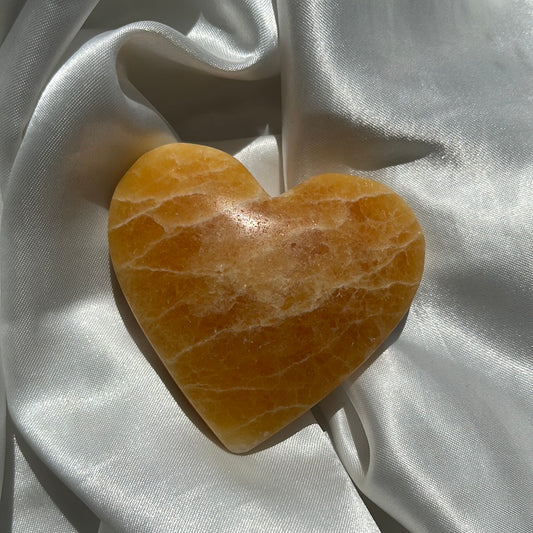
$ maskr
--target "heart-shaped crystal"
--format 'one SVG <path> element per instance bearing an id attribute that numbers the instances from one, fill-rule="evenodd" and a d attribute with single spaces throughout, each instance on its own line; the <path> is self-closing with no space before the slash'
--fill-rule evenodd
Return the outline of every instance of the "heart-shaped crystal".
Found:
<path id="1" fill-rule="evenodd" d="M 109 211 L 109 240 L 112 262 L 121 287 L 139 323 L 172 377 L 197 411 L 228 449 L 238 453 L 250 450 L 310 408 L 350 375 L 385 339 L 406 313 L 422 277 L 425 241 L 413 212 L 399 196 L 376 181 L 343 174 L 325 174 L 309 179 L 278 197 L 270 197 L 236 158 L 209 147 L 178 143 L 160 147 L 142 156 L 122 178 L 115 191 Z"/>

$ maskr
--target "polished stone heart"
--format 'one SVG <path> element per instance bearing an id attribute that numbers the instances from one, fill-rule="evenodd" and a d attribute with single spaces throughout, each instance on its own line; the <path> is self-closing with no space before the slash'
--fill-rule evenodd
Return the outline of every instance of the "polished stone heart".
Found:
<path id="1" fill-rule="evenodd" d="M 317 403 L 345 379 L 383 342 L 407 311 L 421 279 L 424 259 L 424 238 L 413 212 L 398 195 L 375 181 L 348 175 L 334 174 L 319 175 L 272 199 L 236 159 L 213 148 L 187 144 L 171 144 L 154 149 L 140 158 L 119 182 L 111 203 L 109 215 L 109 240 L 112 262 L 121 287 L 139 323 L 172 377 L 197 411 L 229 450 L 239 452 L 250 450 Z"/>

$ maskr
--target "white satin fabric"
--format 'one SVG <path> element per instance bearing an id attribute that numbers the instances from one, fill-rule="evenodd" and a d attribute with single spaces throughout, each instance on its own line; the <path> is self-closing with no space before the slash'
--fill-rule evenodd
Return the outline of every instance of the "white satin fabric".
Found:
<path id="1" fill-rule="evenodd" d="M 8 532 L 392 532 L 531 532 L 533 520 L 533 102 L 533 2 L 529 0 L 300 1 L 234 0 L 91 0 L 4 0 L 0 8 L 0 177 L 2 187 L 0 437 L 3 467 L 0 530 Z M 175 139 L 219 146 L 243 161 L 272 195 L 316 173 L 340 171 L 368 175 L 399 191 L 415 210 L 427 237 L 427 263 L 423 281 L 407 318 L 381 352 L 318 406 L 254 453 L 236 457 L 222 449 L 173 385 L 137 327 L 111 274 L 106 237 L 107 208 L 112 190 L 123 172 L 144 151 Z"/>

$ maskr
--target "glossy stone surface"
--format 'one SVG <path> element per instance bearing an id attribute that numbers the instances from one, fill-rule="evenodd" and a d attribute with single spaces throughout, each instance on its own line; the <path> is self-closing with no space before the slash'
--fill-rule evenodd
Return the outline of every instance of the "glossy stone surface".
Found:
<path id="1" fill-rule="evenodd" d="M 424 238 L 414 214 L 401 198 L 378 182 L 347 175 L 331 174 L 317 176 L 272 199 L 240 163 L 231 156 L 211 148 L 186 144 L 169 144 L 143 155 L 118 183 L 109 211 L 109 242 L 112 261 L 119 283 L 142 329 L 183 393 L 227 448 L 235 452 L 247 452 L 310 408 L 354 371 L 378 347 L 406 313 L 421 279 L 424 259 Z"/>

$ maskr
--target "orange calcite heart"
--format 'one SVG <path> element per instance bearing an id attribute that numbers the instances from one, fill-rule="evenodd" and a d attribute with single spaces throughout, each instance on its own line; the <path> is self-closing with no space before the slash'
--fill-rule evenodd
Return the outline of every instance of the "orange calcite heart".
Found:
<path id="1" fill-rule="evenodd" d="M 170 144 L 148 152 L 135 163 L 118 184 L 111 203 L 109 215 L 109 240 L 112 262 L 121 287 L 141 327 L 175 381 L 197 411 L 230 451 L 247 452 L 310 408 L 350 375 L 383 341 L 406 313 L 422 277 L 425 242 L 419 225 L 408 205 L 388 188 L 372 180 L 338 174 L 319 175 L 272 199 L 237 159 L 215 149 L 191 144 Z"/>

